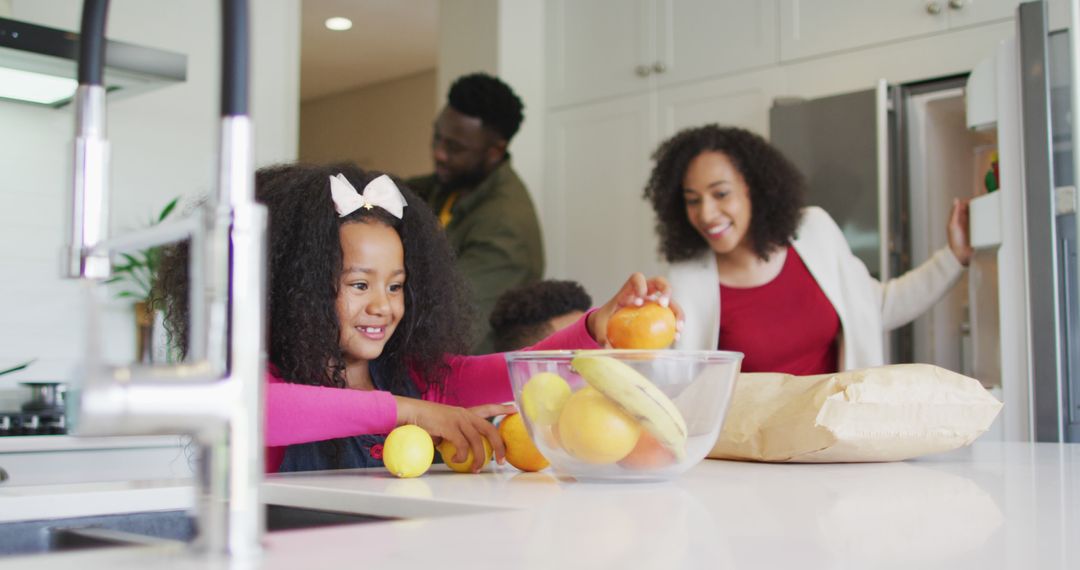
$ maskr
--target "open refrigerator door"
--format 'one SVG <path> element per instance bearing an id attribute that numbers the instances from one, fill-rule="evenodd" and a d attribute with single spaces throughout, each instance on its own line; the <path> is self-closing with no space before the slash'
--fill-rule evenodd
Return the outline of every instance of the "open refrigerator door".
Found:
<path id="1" fill-rule="evenodd" d="M 1071 122 L 1071 58 L 1067 30 L 1050 30 L 1044 2 L 1030 2 L 1018 7 L 1016 36 L 1002 42 L 995 53 L 974 70 L 967 86 L 967 122 L 971 130 L 994 136 L 998 149 L 989 158 L 976 152 L 971 158 L 975 171 L 986 168 L 985 193 L 974 197 L 971 206 L 971 240 L 976 250 L 969 277 L 972 330 L 977 331 L 972 348 L 974 374 L 998 387 L 1006 404 L 1002 420 L 1005 440 L 1080 441 L 1080 330 L 1077 289 L 1074 143 Z"/>
<path id="2" fill-rule="evenodd" d="M 910 325 L 893 331 L 885 345 L 888 363 L 916 362 L 933 364 L 977 378 L 1006 404 L 990 436 L 1009 440 L 1080 441 L 1080 310 L 1077 306 L 1076 227 L 1071 107 L 1070 54 L 1067 31 L 1050 31 L 1044 2 L 1029 2 L 1018 7 L 1016 36 L 1003 41 L 972 73 L 900 84 L 881 82 L 874 89 L 807 100 L 779 98 L 770 112 L 770 139 L 804 173 L 808 184 L 807 203 L 823 207 L 843 230 L 851 248 L 876 279 L 887 280 L 918 266 L 947 244 L 947 226 L 954 199 L 970 200 L 971 238 L 977 253 L 960 284 Z"/>

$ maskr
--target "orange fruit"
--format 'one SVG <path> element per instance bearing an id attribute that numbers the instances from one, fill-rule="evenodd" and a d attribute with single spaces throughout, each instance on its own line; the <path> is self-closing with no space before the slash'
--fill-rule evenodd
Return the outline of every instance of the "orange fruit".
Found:
<path id="1" fill-rule="evenodd" d="M 663 349 L 669 347 L 675 339 L 676 329 L 676 320 L 673 311 L 654 302 L 648 302 L 639 307 L 631 306 L 620 308 L 610 318 L 607 327 L 607 338 L 613 348 L 630 349 Z"/>
<path id="2" fill-rule="evenodd" d="M 605 464 L 619 461 L 632 451 L 638 440 L 641 430 L 640 425 L 609 399 L 594 388 L 586 387 L 572 394 L 564 406 L 558 422 L 558 433 L 563 449 L 581 461 L 594 464 Z"/>
<path id="3" fill-rule="evenodd" d="M 474 458 L 471 447 L 465 460 L 461 462 L 454 462 L 452 459 L 456 453 L 456 447 L 448 440 L 443 440 L 437 447 L 445 464 L 454 471 L 460 473 L 471 473 Z M 493 450 L 490 443 L 486 439 L 482 439 L 486 457 L 481 467 L 481 471 L 491 462 Z"/>
<path id="4" fill-rule="evenodd" d="M 539 451 L 529 435 L 521 415 L 516 413 L 505 417 L 499 425 L 498 430 L 506 449 L 506 458 L 509 463 L 520 470 L 530 472 L 539 471 L 549 466 L 549 462 Z"/>
<path id="5" fill-rule="evenodd" d="M 656 438 L 646 431 L 642 431 L 638 441 L 634 448 L 626 457 L 619 461 L 619 465 L 627 468 L 643 470 L 661 468 L 674 464 L 676 459 L 674 454 L 660 443 Z"/>

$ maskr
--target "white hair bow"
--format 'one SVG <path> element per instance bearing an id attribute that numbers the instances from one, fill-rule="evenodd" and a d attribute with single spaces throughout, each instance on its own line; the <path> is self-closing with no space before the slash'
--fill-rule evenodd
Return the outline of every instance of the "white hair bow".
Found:
<path id="1" fill-rule="evenodd" d="M 394 182 L 385 174 L 377 177 L 368 183 L 364 188 L 363 192 L 358 193 L 355 188 L 341 173 L 330 177 L 331 193 L 336 210 L 340 217 L 347 216 L 361 207 L 368 209 L 378 206 L 401 220 L 404 206 L 407 206 L 407 202 Z"/>

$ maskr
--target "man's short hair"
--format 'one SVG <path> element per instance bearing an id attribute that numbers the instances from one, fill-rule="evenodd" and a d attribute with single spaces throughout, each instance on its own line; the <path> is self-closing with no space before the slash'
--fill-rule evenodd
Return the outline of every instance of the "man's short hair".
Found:
<path id="1" fill-rule="evenodd" d="M 494 335 L 495 349 L 499 352 L 515 350 L 529 346 L 555 332 L 549 324 L 550 320 L 576 311 L 585 312 L 589 310 L 592 304 L 591 298 L 582 286 L 574 281 L 545 280 L 511 289 L 502 294 L 496 303 L 489 319 Z"/>
<path id="2" fill-rule="evenodd" d="M 497 78 L 483 73 L 475 73 L 460 77 L 451 85 L 448 95 L 448 105 L 464 115 L 481 119 L 484 126 L 492 129 L 508 142 L 518 131 L 523 119 L 523 103 L 510 87 Z"/>

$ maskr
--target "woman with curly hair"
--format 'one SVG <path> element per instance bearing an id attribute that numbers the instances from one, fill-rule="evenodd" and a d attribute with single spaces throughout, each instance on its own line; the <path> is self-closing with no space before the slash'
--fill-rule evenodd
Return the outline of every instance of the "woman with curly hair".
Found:
<path id="1" fill-rule="evenodd" d="M 482 467 L 484 438 L 489 441 L 500 463 L 505 455 L 501 438 L 486 418 L 512 412 L 513 407 L 496 403 L 514 399 L 502 354 L 473 357 L 457 356 L 468 349 L 472 320 L 463 282 L 454 267 L 452 251 L 433 213 L 417 196 L 388 177 L 351 166 L 286 165 L 262 169 L 256 173 L 256 197 L 269 211 L 268 286 L 270 376 L 266 400 L 266 455 L 268 472 L 380 466 L 383 436 L 399 425 L 418 424 L 434 437 L 448 439 L 458 451 L 453 460 L 463 462 L 471 449 L 476 470 Z M 649 295 L 670 296 L 666 281 L 634 274 L 610 302 L 533 347 L 537 349 L 594 348 L 605 342 L 606 321 L 617 308 Z M 164 256 L 159 282 L 171 338 L 186 349 L 188 262 L 187 247 L 173 247 Z"/>
<path id="2" fill-rule="evenodd" d="M 669 280 L 689 318 L 676 345 L 680 348 L 734 350 L 744 352 L 743 370 L 783 372 L 805 375 L 882 365 L 884 332 L 906 324 L 932 306 L 955 283 L 973 255 L 967 232 L 967 202 L 955 202 L 947 229 L 949 245 L 903 276 L 880 283 L 851 251 L 840 229 L 823 209 L 803 206 L 803 179 L 793 165 L 763 138 L 746 130 L 713 124 L 681 131 L 660 145 L 653 155 L 655 163 L 644 193 L 656 213 L 661 255 L 671 264 Z"/>

